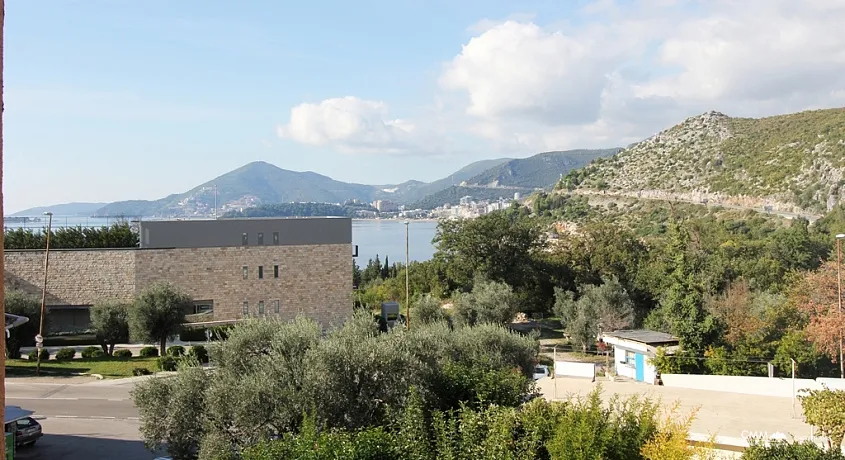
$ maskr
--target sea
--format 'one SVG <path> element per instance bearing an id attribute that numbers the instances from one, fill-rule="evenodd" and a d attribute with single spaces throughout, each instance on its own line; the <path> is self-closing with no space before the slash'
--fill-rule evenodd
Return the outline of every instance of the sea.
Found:
<path id="1" fill-rule="evenodd" d="M 402 220 L 355 219 L 352 226 L 353 244 L 358 246 L 358 255 L 356 259 L 359 266 L 364 267 L 369 260 L 378 256 L 383 263 L 386 255 L 391 262 L 404 262 L 406 237 L 405 226 Z M 424 261 L 432 258 L 435 250 L 432 243 L 437 227 L 437 222 L 430 220 L 411 220 L 408 227 L 408 253 L 410 261 Z M 95 227 L 108 226 L 118 221 L 118 218 L 105 218 L 53 216 L 52 228 L 81 226 L 86 227 Z M 8 217 L 4 222 L 5 228 L 31 228 L 37 230 L 44 229 L 47 225 L 46 217 L 40 217 L 41 221 L 11 221 Z"/>

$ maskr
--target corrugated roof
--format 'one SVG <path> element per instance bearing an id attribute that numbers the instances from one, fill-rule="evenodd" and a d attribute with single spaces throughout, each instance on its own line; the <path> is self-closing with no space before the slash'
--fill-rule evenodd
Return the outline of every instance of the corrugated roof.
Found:
<path id="1" fill-rule="evenodd" d="M 606 333 L 604 335 L 633 341 L 646 344 L 661 344 L 665 343 L 678 342 L 679 339 L 669 334 L 661 332 L 648 330 L 622 330 Z"/>

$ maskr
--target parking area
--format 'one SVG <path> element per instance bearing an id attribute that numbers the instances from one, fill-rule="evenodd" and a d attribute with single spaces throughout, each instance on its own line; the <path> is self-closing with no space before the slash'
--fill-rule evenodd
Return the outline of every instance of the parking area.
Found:
<path id="1" fill-rule="evenodd" d="M 153 460 L 156 456 L 144 448 L 138 430 L 138 421 L 132 420 L 108 419 L 64 418 L 48 417 L 38 420 L 43 429 L 44 435 L 33 447 L 24 447 L 17 451 L 16 459 L 25 460 L 75 460 L 108 459 L 133 460 Z"/>

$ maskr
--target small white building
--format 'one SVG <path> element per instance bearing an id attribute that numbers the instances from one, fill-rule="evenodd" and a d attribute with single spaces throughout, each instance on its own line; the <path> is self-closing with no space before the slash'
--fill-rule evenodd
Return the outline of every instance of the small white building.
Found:
<path id="1" fill-rule="evenodd" d="M 671 354 L 679 349 L 679 339 L 667 333 L 648 330 L 621 330 L 602 334 L 602 340 L 614 348 L 614 366 L 618 376 L 629 378 L 636 381 L 651 384 L 656 384 L 657 373 L 651 358 L 655 358 L 658 348 L 664 348 L 667 354 Z"/>

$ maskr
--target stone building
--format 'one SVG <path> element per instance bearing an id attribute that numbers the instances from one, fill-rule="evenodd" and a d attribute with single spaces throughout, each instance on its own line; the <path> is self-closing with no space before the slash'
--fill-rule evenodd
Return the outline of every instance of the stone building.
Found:
<path id="1" fill-rule="evenodd" d="M 351 218 L 326 218 L 291 218 L 148 221 L 139 223 L 140 248 L 122 249 L 50 250 L 46 303 L 49 311 L 52 330 L 79 330 L 89 327 L 89 306 L 104 300 L 131 301 L 145 288 L 159 281 L 169 282 L 180 288 L 195 300 L 187 313 L 191 322 L 229 322 L 248 317 L 258 317 L 290 319 L 301 313 L 327 326 L 342 322 L 352 313 L 352 241 Z M 40 297 L 44 273 L 44 250 L 5 250 L 5 281 L 7 289 L 20 289 Z"/>

